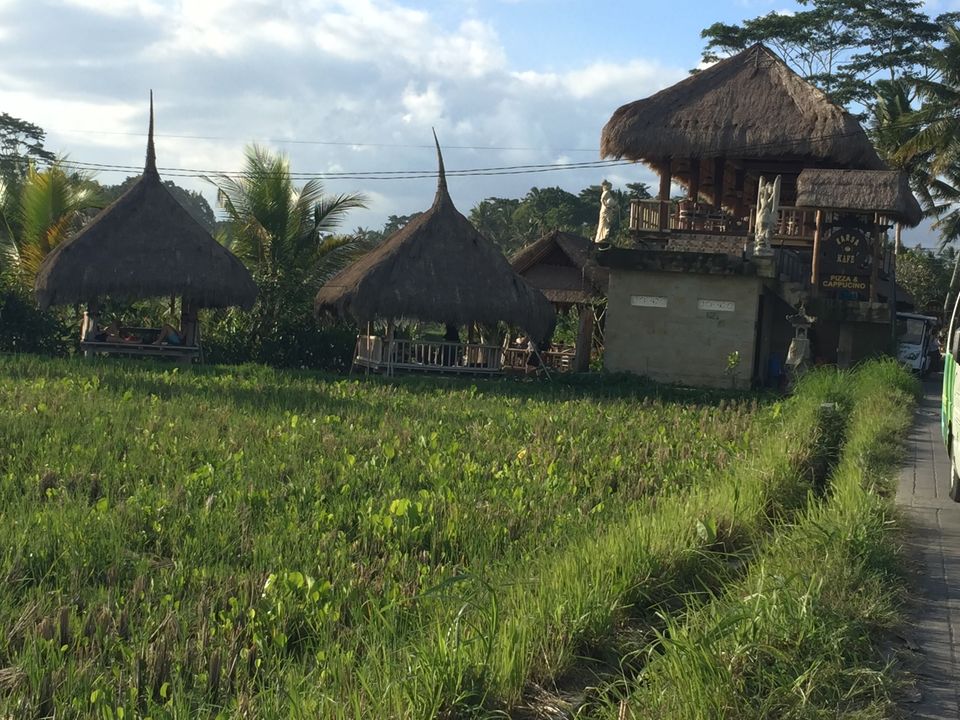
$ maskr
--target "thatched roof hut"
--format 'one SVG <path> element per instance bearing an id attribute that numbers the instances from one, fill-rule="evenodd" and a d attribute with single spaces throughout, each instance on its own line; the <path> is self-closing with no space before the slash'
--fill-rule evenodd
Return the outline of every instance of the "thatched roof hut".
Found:
<path id="1" fill-rule="evenodd" d="M 93 303 L 100 295 L 133 300 L 155 297 L 178 296 L 194 307 L 252 306 L 257 294 L 257 288 L 247 268 L 231 253 L 214 239 L 179 203 L 162 183 L 157 169 L 153 135 L 154 121 L 152 94 L 146 160 L 143 176 L 124 194 L 101 212 L 77 234 L 54 249 L 41 265 L 35 281 L 36 298 L 42 308 L 58 304 Z"/>
<path id="2" fill-rule="evenodd" d="M 554 304 L 564 306 L 579 304 L 591 304 L 595 301 L 606 296 L 609 279 L 609 270 L 598 265 L 593 256 L 593 242 L 581 236 L 556 230 L 537 241 L 518 250 L 511 259 L 512 268 L 532 285 L 538 289 Z"/>
<path id="3" fill-rule="evenodd" d="M 547 341 L 552 334 L 556 318 L 554 309 L 544 296 L 515 273 L 502 253 L 476 230 L 455 207 L 448 192 L 440 148 L 437 143 L 439 169 L 438 186 L 433 205 L 377 247 L 354 262 L 328 281 L 317 294 L 315 306 L 317 313 L 334 312 L 362 324 L 378 319 L 406 318 L 461 326 L 474 322 L 492 325 L 501 321 L 520 328 L 539 341 Z"/>
<path id="4" fill-rule="evenodd" d="M 832 169 L 806 169 L 799 174 L 797 186 L 797 206 L 827 209 L 879 213 L 912 227 L 916 226 L 922 218 L 922 209 L 909 187 L 907 176 L 898 171 L 837 170 Z"/>
<path id="5" fill-rule="evenodd" d="M 601 156 L 641 161 L 678 182 L 714 196 L 719 185 L 725 205 L 732 206 L 744 196 L 744 178 L 735 179 L 741 172 L 755 179 L 758 173 L 791 175 L 784 178 L 784 201 L 791 200 L 795 175 L 804 167 L 832 167 L 876 170 L 886 169 L 857 120 L 810 83 L 801 78 L 767 47 L 759 43 L 733 56 L 722 60 L 649 97 L 622 106 L 615 111 L 601 132 Z M 747 179 L 746 197 L 755 192 L 755 184 Z"/>

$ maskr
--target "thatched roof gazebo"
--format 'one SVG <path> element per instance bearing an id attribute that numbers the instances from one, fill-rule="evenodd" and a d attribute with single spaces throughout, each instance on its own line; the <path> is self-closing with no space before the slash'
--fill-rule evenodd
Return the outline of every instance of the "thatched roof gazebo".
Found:
<path id="1" fill-rule="evenodd" d="M 257 287 L 244 264 L 209 234 L 180 204 L 163 184 L 157 170 L 153 135 L 154 126 L 152 93 L 145 170 L 139 181 L 75 235 L 51 251 L 39 269 L 35 283 L 36 298 L 42 308 L 57 304 L 95 303 L 100 296 L 134 300 L 157 297 L 177 296 L 193 308 L 237 306 L 250 310 L 257 296 Z"/>
<path id="2" fill-rule="evenodd" d="M 595 306 L 606 298 L 609 281 L 609 269 L 596 263 L 594 243 L 584 237 L 571 233 L 555 230 L 516 252 L 511 259 L 512 268 L 539 291 L 560 310 L 577 309 L 579 324 L 571 369 L 576 372 L 588 371 L 594 343 Z"/>
<path id="3" fill-rule="evenodd" d="M 661 175 L 660 200 L 668 200 L 671 180 L 685 184 L 694 200 L 701 192 L 710 196 L 716 209 L 723 205 L 742 215 L 745 198 L 754 197 L 759 174 L 783 174 L 782 203 L 792 203 L 796 175 L 805 167 L 851 168 L 870 170 L 886 169 L 857 120 L 797 74 L 762 43 L 720 61 L 647 98 L 623 105 L 614 112 L 601 133 L 601 156 L 645 162 Z"/>
<path id="4" fill-rule="evenodd" d="M 437 190 L 433 205 L 377 247 L 357 260 L 328 281 L 317 293 L 315 307 L 317 313 L 331 312 L 352 319 L 361 326 L 377 320 L 393 321 L 405 319 L 459 326 L 475 323 L 492 326 L 501 321 L 523 330 L 538 343 L 545 344 L 552 335 L 556 319 L 553 307 L 541 292 L 532 287 L 515 272 L 501 252 L 474 227 L 455 207 L 449 195 L 440 148 L 437 142 L 439 170 Z"/>
<path id="5" fill-rule="evenodd" d="M 806 169 L 799 174 L 797 185 L 797 206 L 825 209 L 852 211 L 863 213 L 876 213 L 911 227 L 918 225 L 922 218 L 922 210 L 911 190 L 906 175 L 899 171 L 838 170 L 834 169 Z"/>
<path id="6" fill-rule="evenodd" d="M 511 267 L 532 285 L 541 291 L 549 301 L 559 306 L 586 304 L 605 297 L 609 280 L 609 269 L 598 265 L 594 256 L 594 244 L 586 238 L 572 233 L 555 230 L 519 250 L 511 258 Z"/>

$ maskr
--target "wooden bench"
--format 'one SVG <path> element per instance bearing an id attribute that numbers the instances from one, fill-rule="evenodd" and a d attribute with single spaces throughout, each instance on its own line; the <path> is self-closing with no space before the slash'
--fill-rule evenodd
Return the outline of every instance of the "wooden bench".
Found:
<path id="1" fill-rule="evenodd" d="M 154 344 L 149 342 L 125 341 L 118 342 L 98 341 L 81 341 L 80 348 L 86 355 L 99 354 L 163 357 L 189 362 L 200 356 L 202 349 L 198 346 L 191 346 L 168 344 Z M 156 338 L 161 330 L 155 328 L 121 327 L 120 332 L 143 339 Z"/>

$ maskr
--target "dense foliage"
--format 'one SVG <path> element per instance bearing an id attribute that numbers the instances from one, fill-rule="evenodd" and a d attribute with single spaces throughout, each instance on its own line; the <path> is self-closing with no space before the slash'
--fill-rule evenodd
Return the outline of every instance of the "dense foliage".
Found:
<path id="1" fill-rule="evenodd" d="M 918 246 L 911 249 L 904 249 L 897 254 L 896 263 L 897 282 L 913 296 L 914 304 L 918 311 L 941 313 L 949 291 L 952 276 L 957 258 L 956 252 L 952 248 L 936 253 Z"/>
<path id="2" fill-rule="evenodd" d="M 772 12 L 737 24 L 715 23 L 700 33 L 707 41 L 703 56 L 704 61 L 713 62 L 720 56 L 741 50 L 757 42 L 767 43 L 805 79 L 821 88 L 839 105 L 871 106 L 877 91 L 876 81 L 922 77 L 932 72 L 927 55 L 928 48 L 944 39 L 945 26 L 960 20 L 960 13 L 945 13 L 931 19 L 924 11 L 924 3 L 917 0 L 889 0 L 851 3 L 847 0 L 797 0 L 803 9 L 797 12 Z"/>

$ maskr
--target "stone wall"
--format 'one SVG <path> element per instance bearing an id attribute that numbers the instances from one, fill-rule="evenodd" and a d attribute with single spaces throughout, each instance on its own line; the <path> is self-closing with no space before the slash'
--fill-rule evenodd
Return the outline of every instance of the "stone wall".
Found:
<path id="1" fill-rule="evenodd" d="M 628 270 L 613 268 L 611 271 L 605 332 L 605 366 L 609 371 L 641 374 L 658 381 L 717 387 L 749 387 L 754 373 L 759 300 L 762 290 L 762 280 L 752 276 Z M 727 373 L 728 357 L 734 352 L 739 352 L 739 363 L 732 373 Z"/>

